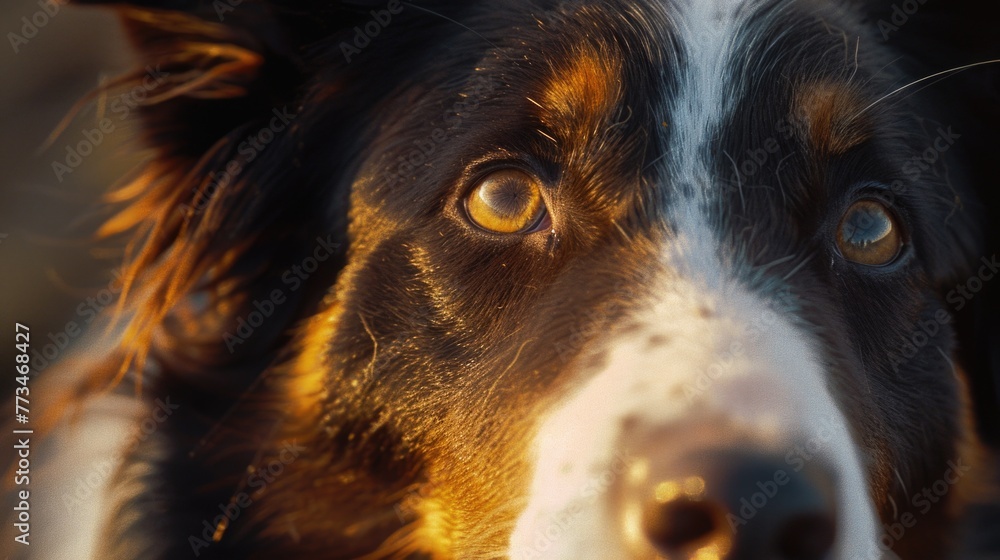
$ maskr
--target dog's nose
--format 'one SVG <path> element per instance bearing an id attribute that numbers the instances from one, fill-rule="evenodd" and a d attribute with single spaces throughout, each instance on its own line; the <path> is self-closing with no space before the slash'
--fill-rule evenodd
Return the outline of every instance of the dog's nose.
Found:
<path id="1" fill-rule="evenodd" d="M 672 475 L 651 477 L 629 491 L 630 499 L 640 500 L 641 504 L 633 504 L 631 510 L 636 513 L 630 521 L 639 525 L 630 529 L 661 557 L 670 560 L 718 559 L 735 560 L 823 560 L 831 558 L 836 534 L 836 516 L 831 478 L 821 466 L 799 462 L 792 465 L 769 457 L 741 454 L 722 453 L 704 456 L 687 464 L 687 468 L 669 469 Z"/>

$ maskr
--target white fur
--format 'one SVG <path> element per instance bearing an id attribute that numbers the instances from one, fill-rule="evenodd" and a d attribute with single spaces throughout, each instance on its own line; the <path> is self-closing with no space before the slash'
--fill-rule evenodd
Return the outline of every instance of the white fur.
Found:
<path id="1" fill-rule="evenodd" d="M 811 438 L 824 438 L 815 460 L 833 466 L 838 482 L 839 526 L 838 558 L 868 557 L 877 539 L 877 524 L 861 462 L 845 420 L 827 388 L 827 373 L 817 358 L 816 342 L 784 316 L 779 308 L 726 277 L 718 260 L 710 278 L 702 266 L 711 254 L 711 232 L 703 229 L 678 234 L 664 259 L 671 272 L 665 273 L 658 298 L 640 320 L 644 328 L 615 340 L 607 366 L 545 420 L 538 435 L 536 469 L 528 505 L 512 535 L 510 558 L 544 558 L 550 560 L 630 558 L 628 536 L 609 504 L 615 500 L 609 487 L 594 486 L 608 474 L 627 476 L 627 470 L 615 466 L 622 461 L 623 442 L 661 428 L 698 425 L 721 416 L 753 432 L 780 457 Z M 651 349 L 647 341 L 654 333 L 670 341 Z M 626 417 L 640 420 L 628 434 L 621 428 Z M 637 464 L 633 449 L 625 453 L 624 460 Z"/>
<path id="2" fill-rule="evenodd" d="M 687 0 L 669 8 L 688 62 L 682 70 L 680 90 L 667 106 L 673 141 L 666 165 L 671 184 L 692 188 L 675 190 L 670 199 L 672 233 L 664 248 L 662 262 L 650 263 L 651 270 L 661 271 L 656 297 L 640 320 L 643 328 L 614 340 L 608 364 L 542 422 L 536 443 L 535 471 L 528 504 L 515 528 L 509 547 L 510 559 L 580 560 L 635 557 L 634 538 L 614 504 L 615 479 L 645 466 L 642 460 L 623 455 L 623 443 L 663 428 L 698 425 L 720 415 L 756 434 L 779 456 L 819 434 L 828 435 L 818 457 L 833 468 L 838 482 L 838 558 L 870 558 L 878 539 L 878 524 L 859 453 L 827 384 L 828 373 L 818 358 L 816 338 L 793 323 L 774 302 L 748 291 L 725 266 L 719 244 L 704 215 L 713 191 L 707 159 L 721 156 L 712 152 L 714 135 L 732 109 L 732 67 L 733 39 L 756 5 L 755 0 Z M 661 335 L 668 343 L 653 347 L 647 342 L 651 335 Z M 625 419 L 638 419 L 628 429 L 623 428 Z"/>
<path id="3" fill-rule="evenodd" d="M 140 407 L 136 400 L 121 396 L 107 396 L 89 401 L 77 417 L 63 423 L 46 439 L 33 438 L 39 442 L 37 472 L 32 472 L 33 523 L 31 548 L 36 557 L 54 560 L 84 560 L 95 556 L 102 524 L 109 513 L 111 498 L 107 489 L 118 474 L 128 444 L 133 440 Z"/>
<path id="4" fill-rule="evenodd" d="M 682 173 L 677 180 L 690 182 L 705 179 L 704 175 L 690 173 L 702 169 L 704 149 L 711 144 L 713 135 L 731 112 L 738 90 L 734 85 L 731 58 L 740 46 L 735 43 L 737 32 L 759 2 L 755 0 L 679 0 L 667 7 L 686 62 L 680 69 L 680 89 L 669 101 L 667 121 L 673 135 L 669 161 Z"/>

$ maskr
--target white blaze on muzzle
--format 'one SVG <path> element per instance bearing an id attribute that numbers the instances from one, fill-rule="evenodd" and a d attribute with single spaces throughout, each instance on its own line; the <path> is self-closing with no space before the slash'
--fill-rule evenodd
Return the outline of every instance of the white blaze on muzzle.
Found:
<path id="1" fill-rule="evenodd" d="M 724 273 L 708 231 L 673 239 L 660 284 L 644 315 L 636 318 L 639 328 L 626 329 L 610 343 L 601 371 L 585 373 L 586 381 L 542 421 L 535 446 L 535 470 L 528 503 L 510 539 L 510 559 L 542 558 L 552 560 L 652 558 L 656 555 L 644 546 L 634 515 L 622 507 L 622 494 L 630 479 L 685 460 L 685 455 L 737 449 L 776 457 L 778 469 L 790 474 L 815 465 L 829 472 L 836 514 L 835 558 L 878 559 L 878 524 L 860 456 L 844 416 L 829 389 L 828 372 L 818 358 L 818 341 L 808 330 L 794 324 L 786 303 L 753 293 Z M 775 485 L 765 476 L 760 481 L 763 498 L 748 492 L 741 508 L 732 507 L 726 519 L 732 531 L 752 530 L 772 513 L 765 502 Z"/>
<path id="2" fill-rule="evenodd" d="M 721 247 L 705 210 L 723 207 L 713 178 L 720 158 L 719 133 L 727 124 L 742 85 L 733 57 L 745 49 L 737 40 L 761 2 L 754 0 L 667 0 L 667 12 L 683 56 L 675 72 L 677 87 L 664 87 L 666 117 L 671 131 L 662 165 L 670 237 L 664 245 L 662 262 L 649 263 L 650 270 L 662 271 L 641 316 L 632 317 L 639 326 L 593 342 L 593 351 L 607 351 L 600 370 L 579 372 L 581 385 L 542 419 L 535 444 L 534 472 L 527 503 L 511 536 L 508 553 L 511 560 L 620 560 L 664 557 L 663 547 L 651 546 L 644 511 L 630 502 L 637 488 L 654 489 L 655 500 L 668 500 L 686 492 L 693 499 L 713 490 L 708 470 L 725 471 L 727 459 L 746 455 L 768 457 L 767 475 L 756 480 L 752 469 L 745 496 L 731 497 L 721 525 L 733 538 L 712 541 L 701 555 L 687 551 L 675 556 L 701 559 L 720 558 L 768 525 L 794 490 L 786 478 L 820 471 L 825 479 L 835 537 L 816 557 L 877 560 L 879 526 L 859 451 L 831 389 L 830 372 L 821 360 L 821 340 L 799 323 L 779 297 L 752 292 L 720 255 L 733 252 Z M 769 558 L 755 549 L 738 553 L 741 558 Z"/>

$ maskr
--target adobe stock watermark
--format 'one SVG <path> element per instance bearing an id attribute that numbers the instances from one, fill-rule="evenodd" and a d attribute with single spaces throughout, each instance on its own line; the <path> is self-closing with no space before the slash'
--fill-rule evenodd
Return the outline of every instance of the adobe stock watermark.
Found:
<path id="1" fill-rule="evenodd" d="M 444 111 L 441 124 L 433 123 L 434 127 L 429 134 L 422 138 L 412 141 L 413 148 L 404 155 L 398 157 L 396 161 L 387 164 L 388 168 L 383 178 L 386 184 L 390 186 L 405 178 L 413 177 L 421 166 L 427 163 L 432 155 L 449 140 L 449 132 L 460 129 L 464 121 L 472 113 L 478 110 L 482 102 L 495 91 L 495 86 L 492 80 L 485 76 L 474 76 L 471 90 L 461 99 Z"/>
<path id="2" fill-rule="evenodd" d="M 545 553 L 567 532 L 574 520 L 582 514 L 610 489 L 613 483 L 631 469 L 635 462 L 635 458 L 620 451 L 615 454 L 611 464 L 599 475 L 591 476 L 578 490 L 578 499 L 572 500 L 564 510 L 557 514 L 547 526 L 537 529 L 532 536 L 531 547 L 518 549 L 511 560 L 540 560 L 545 557 Z"/>
<path id="3" fill-rule="evenodd" d="M 1000 271 L 1000 260 L 998 260 L 997 255 L 993 254 L 990 258 L 982 257 L 980 260 L 981 264 L 976 273 L 968 278 L 964 283 L 956 284 L 955 288 L 946 295 L 946 301 L 954 305 L 955 311 L 961 311 L 984 287 L 986 283 L 994 279 Z"/>
<path id="4" fill-rule="evenodd" d="M 903 365 L 916 356 L 919 351 L 935 339 L 943 326 L 951 323 L 953 319 L 952 315 L 943 309 L 938 309 L 932 317 L 918 319 L 916 328 L 908 335 L 904 336 L 902 344 L 898 350 L 889 354 L 890 364 L 894 372 L 898 372 Z M 963 282 L 957 285 L 945 295 L 946 302 L 952 305 L 955 312 L 960 311 L 982 291 L 987 283 L 995 278 L 1000 272 L 1000 261 L 995 253 L 990 258 L 982 257 L 977 272 L 969 277 Z"/>
<path id="5" fill-rule="evenodd" d="M 597 306 L 571 306 L 570 311 L 572 315 L 569 322 L 572 329 L 568 336 L 557 340 L 553 347 L 561 362 L 568 363 L 577 358 L 578 354 L 587 342 L 607 331 L 614 319 L 627 312 L 636 301 L 643 301 L 644 295 L 635 289 L 639 286 L 647 285 L 653 281 L 654 271 L 648 270 L 640 273 L 640 277 L 617 282 L 609 293 L 615 294 L 613 299 L 605 305 Z"/>
<path id="6" fill-rule="evenodd" d="M 73 513 L 77 508 L 100 492 L 105 484 L 116 471 L 123 461 L 123 455 L 112 458 L 105 458 L 97 464 L 87 473 L 78 477 L 75 482 L 72 493 L 63 493 L 62 500 L 67 513 Z M 171 402 L 170 396 L 166 396 L 162 399 L 158 398 L 154 400 L 154 408 L 138 424 L 130 437 L 120 449 L 127 450 L 140 442 L 145 441 L 165 423 L 180 406 Z"/>
<path id="7" fill-rule="evenodd" d="M 245 487 L 253 490 L 242 490 L 232 497 L 228 503 L 220 503 L 216 506 L 219 512 L 211 521 L 207 517 L 203 521 L 201 534 L 189 534 L 188 542 L 194 556 L 198 558 L 204 549 L 219 541 L 230 524 L 238 519 L 254 502 L 253 494 L 260 494 L 282 474 L 287 466 L 291 465 L 306 449 L 293 441 L 284 441 L 281 448 L 272 459 L 263 465 L 255 466 L 247 477 Z"/>
<path id="8" fill-rule="evenodd" d="M 209 174 L 207 184 L 197 186 L 192 189 L 194 195 L 191 206 L 183 202 L 178 208 L 186 215 L 201 213 L 220 189 L 226 187 L 242 173 L 246 166 L 255 160 L 282 132 L 286 130 L 298 114 L 288 110 L 287 105 L 280 108 L 272 108 L 272 116 L 266 125 L 255 132 L 246 136 L 237 147 L 237 155 L 223 166 L 221 171 L 214 171 Z"/>
<path id="9" fill-rule="evenodd" d="M 733 173 L 727 178 L 723 179 L 720 186 L 731 190 L 746 186 L 750 186 L 749 181 L 755 177 L 774 159 L 786 157 L 787 154 L 783 153 L 779 140 L 789 141 L 795 136 L 795 126 L 790 117 L 784 117 L 774 122 L 773 129 L 775 134 L 758 143 L 754 148 L 747 149 L 738 162 L 734 157 L 725 154 L 730 157 Z"/>
<path id="10" fill-rule="evenodd" d="M 910 157 L 902 166 L 902 171 L 908 180 L 915 183 L 925 173 L 931 170 L 944 153 L 948 152 L 951 148 L 962 136 L 952 130 L 952 126 L 942 127 L 936 129 L 937 134 L 926 149 L 919 154 Z"/>
<path id="11" fill-rule="evenodd" d="M 74 145 L 69 145 L 65 147 L 66 154 L 62 161 L 53 160 L 51 166 L 57 180 L 61 183 L 67 174 L 71 174 L 100 145 L 116 130 L 116 121 L 109 117 L 103 117 L 97 124 L 96 128 L 85 128 L 81 130 L 82 139 Z M 145 101 L 149 93 L 161 85 L 170 74 L 157 68 L 147 66 L 145 75 L 140 83 L 129 90 L 112 98 L 108 104 L 110 111 L 117 116 L 117 121 L 124 121 L 134 109 Z"/>
<path id="12" fill-rule="evenodd" d="M 69 0 L 38 0 L 37 5 L 39 9 L 28 16 L 23 16 L 20 21 L 21 25 L 19 29 L 20 33 L 9 31 L 7 35 L 8 40 L 15 54 L 18 54 L 23 46 L 29 43 L 29 41 L 37 36 L 41 29 L 47 26 L 52 19 L 60 13 L 63 7 L 65 7 Z"/>
<path id="13" fill-rule="evenodd" d="M 306 280 L 319 269 L 320 265 L 336 255 L 340 245 L 332 241 L 332 236 L 328 234 L 326 238 L 320 237 L 315 238 L 317 243 L 311 256 L 305 258 L 299 263 L 284 271 L 281 276 L 283 287 L 273 289 L 264 300 L 254 300 L 251 304 L 251 311 L 237 318 L 235 329 L 223 333 L 223 340 L 230 353 L 234 353 L 239 345 L 245 343 L 264 322 L 282 305 L 287 301 L 288 295 L 299 290 Z"/>
<path id="14" fill-rule="evenodd" d="M 949 151 L 962 135 L 953 131 L 952 126 L 939 126 L 936 131 L 936 136 L 930 141 L 930 145 L 920 153 L 911 156 L 903 163 L 901 170 L 905 179 L 897 179 L 889 184 L 889 190 L 883 193 L 889 204 L 893 204 L 896 196 L 904 193 L 908 184 L 916 183 L 927 173 L 932 171 L 945 153 Z"/>
<path id="15" fill-rule="evenodd" d="M 571 323 L 572 329 L 568 337 L 557 340 L 553 347 L 561 362 L 566 363 L 572 361 L 584 346 L 586 342 L 606 331 L 612 319 L 626 310 L 625 302 L 639 297 L 632 287 L 624 284 L 617 284 L 612 292 L 618 295 L 616 300 L 605 306 L 573 306 L 571 311 L 573 315 Z"/>
<path id="16" fill-rule="evenodd" d="M 614 481 L 629 469 L 634 462 L 634 458 L 621 452 L 617 452 L 610 466 L 599 475 L 592 476 L 582 485 L 578 493 L 582 500 L 574 500 L 571 506 L 560 514 L 544 529 L 540 529 L 536 532 L 533 549 L 534 556 L 531 550 L 522 552 L 521 558 L 538 558 L 537 553 L 546 551 L 565 531 L 576 517 L 585 511 L 584 505 L 593 503 L 610 488 Z M 431 484 L 424 484 L 418 489 L 408 493 L 401 501 L 394 505 L 394 510 L 401 524 L 405 524 L 414 520 L 418 517 L 423 503 L 433 495 L 435 486 Z"/>
<path id="17" fill-rule="evenodd" d="M 870 545 L 868 550 L 861 554 L 854 554 L 849 560 L 882 560 L 887 555 L 895 556 L 892 552 L 892 547 L 906 536 L 907 532 L 917 527 L 921 518 L 929 513 L 935 505 L 944 500 L 951 491 L 973 468 L 964 463 L 961 457 L 953 461 L 947 461 L 946 469 L 941 478 L 912 495 L 908 509 L 897 516 L 893 521 L 883 524 L 882 529 L 878 542 Z"/>
<path id="18" fill-rule="evenodd" d="M 915 15 L 919 10 L 928 0 L 903 0 L 902 2 L 891 6 L 892 10 L 892 14 L 888 21 L 884 19 L 879 19 L 877 23 L 878 28 L 881 33 L 884 40 L 888 40 L 890 34 L 899 31 L 905 24 L 909 22 L 911 16 Z"/>
<path id="19" fill-rule="evenodd" d="M 91 324 L 104 310 L 116 302 L 123 288 L 122 268 L 116 268 L 111 273 L 112 278 L 106 286 L 92 295 L 85 298 L 76 307 L 76 318 L 67 321 L 60 331 L 47 333 L 47 341 L 43 341 L 38 344 L 33 344 L 31 350 L 31 365 L 34 372 L 39 373 L 43 371 L 61 355 L 69 346 L 72 342 L 83 334 L 87 325 Z"/>
<path id="20" fill-rule="evenodd" d="M 723 377 L 736 361 L 744 356 L 748 349 L 757 343 L 773 329 L 778 319 L 779 313 L 783 313 L 794 308 L 794 302 L 789 289 L 783 288 L 775 293 L 773 297 L 774 305 L 769 307 L 751 321 L 740 338 L 731 342 L 729 346 L 717 354 L 712 362 L 692 381 L 686 382 L 683 388 L 684 395 L 689 406 L 694 405 L 699 397 L 705 393 L 716 381 Z"/>
<path id="21" fill-rule="evenodd" d="M 244 0 L 213 0 L 212 6 L 220 22 L 224 22 L 226 14 L 234 11 L 239 6 L 243 4 Z"/>
<path id="22" fill-rule="evenodd" d="M 822 451 L 830 446 L 831 441 L 837 433 L 846 433 L 846 427 L 831 416 L 822 417 L 818 430 L 803 444 L 797 444 L 786 452 L 784 460 L 789 470 L 776 469 L 770 479 L 757 481 L 755 490 L 741 498 L 739 502 L 740 508 L 734 513 L 727 513 L 726 518 L 732 532 L 736 533 L 739 529 L 750 524 L 753 519 L 792 481 L 791 474 L 800 472 Z"/>
<path id="23" fill-rule="evenodd" d="M 371 19 L 362 26 L 355 26 L 352 42 L 341 41 L 339 47 L 347 63 L 352 63 L 352 57 L 360 53 L 371 44 L 372 40 L 378 36 L 392 21 L 394 15 L 400 14 L 403 10 L 400 0 L 389 0 L 384 9 L 370 10 Z"/>
<path id="24" fill-rule="evenodd" d="M 394 510 L 401 525 L 404 525 L 414 520 L 418 517 L 421 506 L 431 496 L 433 489 L 433 485 L 429 484 L 423 484 L 416 490 L 410 492 L 399 502 L 394 505 Z"/>

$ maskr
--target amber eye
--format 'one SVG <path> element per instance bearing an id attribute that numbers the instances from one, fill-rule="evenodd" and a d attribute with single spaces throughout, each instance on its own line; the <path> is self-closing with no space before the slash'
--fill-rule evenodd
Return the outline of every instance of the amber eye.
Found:
<path id="1" fill-rule="evenodd" d="M 534 231 L 542 222 L 546 214 L 546 209 L 538 180 L 523 171 L 512 169 L 506 169 L 491 173 L 482 179 L 466 197 L 465 203 L 468 216 L 476 225 L 490 232 L 508 234 Z"/>
<path id="2" fill-rule="evenodd" d="M 881 266 L 891 263 L 900 252 L 903 246 L 903 237 L 897 222 L 893 215 L 882 203 L 872 200 L 862 200 L 855 203 L 848 209 L 839 225 L 837 233 L 837 244 L 842 255 L 849 261 L 868 266 Z"/>

